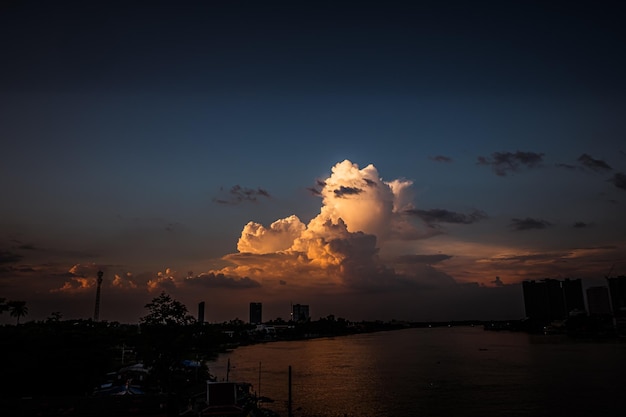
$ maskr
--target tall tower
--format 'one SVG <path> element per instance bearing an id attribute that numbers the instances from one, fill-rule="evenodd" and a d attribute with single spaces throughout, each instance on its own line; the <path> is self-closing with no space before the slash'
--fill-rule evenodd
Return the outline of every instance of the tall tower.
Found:
<path id="1" fill-rule="evenodd" d="M 262 303 L 260 302 L 250 302 L 249 316 L 250 318 L 249 322 L 252 324 L 261 324 L 262 322 Z"/>
<path id="2" fill-rule="evenodd" d="M 97 289 L 95 307 L 94 317 L 94 321 L 98 321 L 99 319 L 100 297 L 101 290 L 101 286 L 103 279 L 103 273 L 102 271 L 98 271 L 97 276 L 98 274 L 97 285 Z"/>
<path id="3" fill-rule="evenodd" d="M 201 326 L 204 322 L 205 304 L 205 302 L 203 301 L 198 304 L 198 317 L 197 321 Z"/>

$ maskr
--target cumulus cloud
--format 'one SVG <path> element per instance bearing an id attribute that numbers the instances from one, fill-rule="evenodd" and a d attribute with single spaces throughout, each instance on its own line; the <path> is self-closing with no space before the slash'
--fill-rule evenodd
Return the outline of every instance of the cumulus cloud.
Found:
<path id="1" fill-rule="evenodd" d="M 218 198 L 214 198 L 214 202 L 221 204 L 232 205 L 236 205 L 245 202 L 257 202 L 259 197 L 270 198 L 271 197 L 268 191 L 259 187 L 255 189 L 244 187 L 237 184 L 231 187 L 227 193 L 222 187 L 220 190 L 222 197 Z"/>
<path id="2" fill-rule="evenodd" d="M 414 210 L 410 180 L 402 179 L 384 181 L 372 164 L 362 168 L 350 161 L 346 160 L 333 166 L 329 177 L 318 181 L 313 193 L 323 198 L 320 213 L 306 224 L 294 215 L 276 221 L 267 227 L 255 222 L 250 222 L 244 226 L 237 245 L 238 252 L 223 257 L 230 264 L 218 271 L 210 271 L 210 281 L 226 283 L 226 277 L 245 277 L 264 286 L 269 285 L 284 286 L 288 281 L 290 286 L 307 285 L 342 285 L 354 288 L 397 288 L 401 286 L 415 286 L 430 276 L 430 286 L 435 282 L 455 282 L 452 278 L 429 266 L 446 258 L 438 256 L 417 263 L 417 258 L 405 258 L 401 274 L 383 263 L 379 257 L 380 246 L 390 241 L 422 238 L 432 234 L 417 227 L 406 214 L 408 210 Z M 474 214 L 463 217 L 458 214 L 454 220 L 452 215 L 447 221 L 467 222 L 474 221 L 481 216 Z"/>
<path id="3" fill-rule="evenodd" d="M 258 253 L 256 254 L 276 252 L 289 249 L 297 237 L 303 233 L 306 227 L 297 216 L 293 215 L 286 218 L 277 220 L 267 228 L 258 223 L 250 222 L 244 227 L 237 245 L 237 249 L 241 252 Z"/>
<path id="4" fill-rule="evenodd" d="M 539 219 L 529 218 L 521 219 L 517 218 L 513 218 L 510 225 L 513 229 L 517 231 L 521 231 L 537 229 L 544 229 L 552 225 L 551 223 L 545 220 Z"/>
<path id="5" fill-rule="evenodd" d="M 95 282 L 95 280 L 86 278 L 75 277 L 65 282 L 61 288 L 50 289 L 51 293 L 63 292 L 68 293 L 80 292 L 91 289 Z"/>
<path id="6" fill-rule="evenodd" d="M 166 268 L 165 271 L 161 271 L 157 272 L 156 276 L 148 281 L 146 285 L 149 292 L 158 292 L 163 291 L 170 292 L 174 290 L 177 286 L 177 281 L 175 277 L 175 272 L 170 269 L 171 268 Z"/>
<path id="7" fill-rule="evenodd" d="M 73 293 L 86 291 L 96 286 L 97 280 L 97 274 L 102 268 L 98 265 L 94 263 L 88 264 L 74 264 L 63 276 L 66 280 L 60 288 L 54 288 L 49 291 L 53 293 L 58 292 Z"/>
<path id="8" fill-rule="evenodd" d="M 491 166 L 494 172 L 499 176 L 505 176 L 509 173 L 517 172 L 524 168 L 533 168 L 541 166 L 543 159 L 543 153 L 517 151 L 515 152 L 498 152 L 492 153 L 491 157 L 478 156 L 477 165 L 486 165 Z"/>
<path id="9" fill-rule="evenodd" d="M 428 158 L 436 162 L 439 162 L 448 163 L 452 162 L 452 158 L 445 156 L 441 155 L 438 155 Z"/>
<path id="10" fill-rule="evenodd" d="M 128 272 L 122 275 L 118 274 L 115 274 L 111 285 L 116 288 L 125 289 L 135 289 L 139 286 L 134 282 L 133 277 L 133 273 Z"/>

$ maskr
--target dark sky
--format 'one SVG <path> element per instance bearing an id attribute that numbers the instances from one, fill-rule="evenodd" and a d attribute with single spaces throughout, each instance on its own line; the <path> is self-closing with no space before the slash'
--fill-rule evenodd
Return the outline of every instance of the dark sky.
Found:
<path id="1" fill-rule="evenodd" d="M 0 8 L 0 156 L 0 297 L 27 300 L 32 320 L 60 310 L 67 318 L 92 316 L 96 271 L 105 270 L 101 319 L 135 322 L 143 312 L 143 305 L 163 289 L 193 309 L 204 299 L 210 321 L 246 316 L 249 301 L 263 301 L 268 317 L 287 317 L 290 302 L 310 304 L 313 317 L 335 314 L 350 318 L 441 319 L 523 317 L 520 282 L 525 279 L 581 277 L 587 286 L 601 283 L 606 273 L 625 274 L 626 106 L 624 6 L 617 2 L 236 2 L 5 2 Z"/>

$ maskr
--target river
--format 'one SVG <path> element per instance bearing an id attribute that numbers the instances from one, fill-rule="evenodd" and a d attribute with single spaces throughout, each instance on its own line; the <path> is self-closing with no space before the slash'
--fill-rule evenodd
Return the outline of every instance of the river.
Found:
<path id="1" fill-rule="evenodd" d="M 615 341 L 599 342 L 576 341 L 562 336 L 531 335 L 519 332 L 492 332 L 469 327 L 420 328 L 299 341 L 275 342 L 241 347 L 220 356 L 215 362 L 209 363 L 210 371 L 221 380 L 226 378 L 227 364 L 230 359 L 229 380 L 251 382 L 256 393 L 276 401 L 267 406 L 287 417 L 288 369 L 292 366 L 292 410 L 295 417 L 392 416 L 403 417 L 420 416 L 626 416 L 626 344 Z"/>

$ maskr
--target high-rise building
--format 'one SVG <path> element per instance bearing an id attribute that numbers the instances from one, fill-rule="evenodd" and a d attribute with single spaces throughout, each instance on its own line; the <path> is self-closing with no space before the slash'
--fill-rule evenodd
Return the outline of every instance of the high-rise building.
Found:
<path id="1" fill-rule="evenodd" d="M 550 314 L 550 320 L 563 320 L 567 318 L 567 310 L 566 310 L 564 293 L 561 285 L 561 281 L 554 279 L 544 279 L 545 284 L 547 287 L 548 298 Z"/>
<path id="2" fill-rule="evenodd" d="M 610 315 L 611 313 L 610 301 L 608 288 L 605 286 L 594 286 L 596 287 L 591 287 L 586 290 L 588 309 L 590 315 Z"/>
<path id="3" fill-rule="evenodd" d="M 307 305 L 295 304 L 292 307 L 292 320 L 298 322 L 304 321 L 308 321 L 310 319 L 309 310 L 309 306 Z"/>
<path id="4" fill-rule="evenodd" d="M 617 317 L 621 317 L 626 316 L 626 276 L 619 276 L 614 278 L 607 278 L 610 294 L 611 301 L 611 305 L 613 309 L 613 314 Z"/>
<path id="5" fill-rule="evenodd" d="M 569 315 L 573 311 L 577 310 L 581 311 L 585 311 L 584 296 L 583 297 L 582 283 L 581 279 L 565 279 L 562 283 L 563 294 L 565 302 L 565 312 Z"/>
<path id="6" fill-rule="evenodd" d="M 545 283 L 533 281 L 524 281 L 522 285 L 523 289 L 526 317 L 534 320 L 549 321 L 551 316 L 549 302 Z"/>
<path id="7" fill-rule="evenodd" d="M 568 279 L 562 281 L 554 279 L 545 279 L 540 281 L 524 281 L 522 285 L 523 289 L 526 315 L 529 319 L 546 322 L 550 322 L 554 320 L 562 320 L 567 318 L 570 312 L 577 310 L 584 311 L 584 301 L 582 289 L 582 283 L 580 279 L 576 279 L 572 280 Z"/>
<path id="8" fill-rule="evenodd" d="M 204 322 L 205 306 L 205 302 L 203 301 L 198 304 L 198 317 L 197 321 L 201 326 Z"/>
<path id="9" fill-rule="evenodd" d="M 262 303 L 260 302 L 251 302 L 250 304 L 249 317 L 250 317 L 249 322 L 252 324 L 261 324 L 262 322 Z"/>

